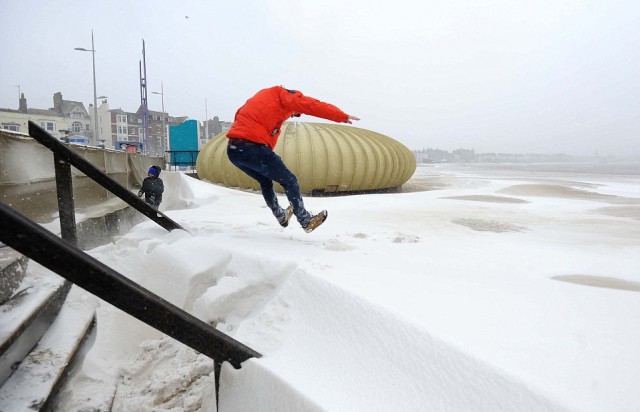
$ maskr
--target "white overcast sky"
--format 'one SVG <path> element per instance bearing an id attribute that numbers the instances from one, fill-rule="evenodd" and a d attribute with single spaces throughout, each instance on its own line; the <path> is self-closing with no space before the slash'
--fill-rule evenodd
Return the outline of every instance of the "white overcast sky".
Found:
<path id="1" fill-rule="evenodd" d="M 204 120 L 206 98 L 209 116 L 232 122 L 235 110 L 258 89 L 280 84 L 333 104 L 362 119 L 356 126 L 389 135 L 411 149 L 434 148 L 453 150 L 461 147 L 482 152 L 506 152 L 640 155 L 640 0 L 585 0 L 358 0 L 132 1 L 0 0 L 0 57 L 0 107 L 18 109 L 18 84 L 31 108 L 51 108 L 53 93 L 60 91 L 65 99 L 93 103 L 91 53 L 74 51 L 75 47 L 91 48 L 91 30 L 95 35 L 97 94 L 108 96 L 111 107 L 135 112 L 140 104 L 139 64 L 145 39 L 150 110 L 161 110 L 161 96 L 152 94 L 164 84 L 165 109 L 172 115 Z M 302 121 L 315 121 L 313 117 L 303 116 Z"/>

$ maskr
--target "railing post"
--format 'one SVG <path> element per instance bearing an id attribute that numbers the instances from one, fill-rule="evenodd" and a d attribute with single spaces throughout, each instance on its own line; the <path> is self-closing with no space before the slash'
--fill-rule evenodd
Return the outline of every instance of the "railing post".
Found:
<path id="1" fill-rule="evenodd" d="M 71 166 L 54 152 L 54 163 L 59 214 L 61 230 L 61 238 L 77 247 L 77 232 L 75 216 L 75 210 Z"/>
<path id="2" fill-rule="evenodd" d="M 216 402 L 216 406 L 218 409 L 219 405 L 219 394 L 220 378 L 221 374 L 222 362 L 218 360 L 214 359 L 214 378 Z"/>

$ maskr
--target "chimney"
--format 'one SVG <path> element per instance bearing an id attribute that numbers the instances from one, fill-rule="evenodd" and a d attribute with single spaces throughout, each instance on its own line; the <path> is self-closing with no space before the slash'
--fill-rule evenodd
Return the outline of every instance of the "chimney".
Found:
<path id="1" fill-rule="evenodd" d="M 19 107 L 18 111 L 21 113 L 27 113 L 27 101 L 25 97 L 23 92 L 19 100 Z"/>
<path id="2" fill-rule="evenodd" d="M 56 92 L 53 97 L 54 105 L 54 110 L 59 113 L 62 113 L 62 96 L 61 92 Z"/>

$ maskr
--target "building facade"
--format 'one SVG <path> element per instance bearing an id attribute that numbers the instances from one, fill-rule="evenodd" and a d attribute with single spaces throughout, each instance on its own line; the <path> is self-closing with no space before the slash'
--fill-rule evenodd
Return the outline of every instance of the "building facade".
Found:
<path id="1" fill-rule="evenodd" d="M 0 109 L 0 128 L 17 132 L 28 133 L 28 122 L 32 121 L 41 127 L 55 137 L 81 143 L 88 143 L 93 134 L 92 124 L 91 119 L 83 103 L 69 100 L 64 100 L 61 93 L 57 92 L 53 96 L 54 107 L 49 109 L 38 109 L 28 108 L 27 101 L 23 92 L 20 97 L 18 110 L 8 109 Z"/>
<path id="2" fill-rule="evenodd" d="M 119 150 L 125 150 L 135 147 L 135 150 L 158 156 L 169 150 L 170 144 L 169 127 L 178 125 L 188 120 L 188 116 L 176 117 L 161 111 L 148 110 L 148 137 L 145 142 L 144 123 L 144 110 L 141 105 L 136 112 L 127 112 L 120 108 L 111 109 L 107 98 L 102 98 L 97 109 L 97 126 L 98 134 L 96 141 L 98 146 Z M 94 133 L 94 113 L 92 104 L 86 109 L 83 103 L 70 100 L 63 100 L 62 93 L 58 92 L 53 95 L 53 107 L 48 109 L 38 109 L 28 108 L 24 93 L 20 96 L 18 109 L 0 109 L 0 129 L 28 134 L 28 122 L 32 121 L 39 125 L 54 137 L 76 143 L 89 145 Z M 199 128 L 199 146 L 201 147 L 214 136 L 231 128 L 231 122 L 220 121 L 217 116 L 201 124 Z"/>
<path id="3" fill-rule="evenodd" d="M 147 152 L 152 155 L 160 155 L 168 149 L 168 127 L 179 124 L 188 119 L 187 117 L 174 117 L 165 112 L 164 114 L 160 111 L 148 111 L 148 137 L 145 142 L 144 133 L 144 112 L 141 106 L 137 112 L 126 112 L 120 108 L 110 110 L 107 103 L 103 109 L 104 103 L 97 111 L 108 113 L 109 125 L 109 132 L 106 138 L 105 147 L 113 148 L 118 150 L 126 148 L 128 146 L 135 146 L 140 150 Z"/>
<path id="4" fill-rule="evenodd" d="M 216 136 L 224 131 L 226 132 L 231 128 L 232 122 L 220 121 L 218 116 L 216 116 L 212 119 L 209 119 L 201 123 L 200 126 L 199 147 L 203 146 L 210 140 Z"/>

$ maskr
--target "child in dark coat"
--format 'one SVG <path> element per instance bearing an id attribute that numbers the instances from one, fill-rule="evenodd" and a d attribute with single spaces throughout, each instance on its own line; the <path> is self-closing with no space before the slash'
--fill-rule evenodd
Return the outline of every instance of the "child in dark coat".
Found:
<path id="1" fill-rule="evenodd" d="M 152 166 L 148 172 L 148 176 L 143 181 L 142 187 L 138 193 L 139 198 L 144 194 L 145 196 L 145 201 L 149 204 L 157 208 L 159 207 L 162 200 L 162 195 L 164 188 L 163 181 L 159 177 L 161 169 L 157 166 Z"/>

